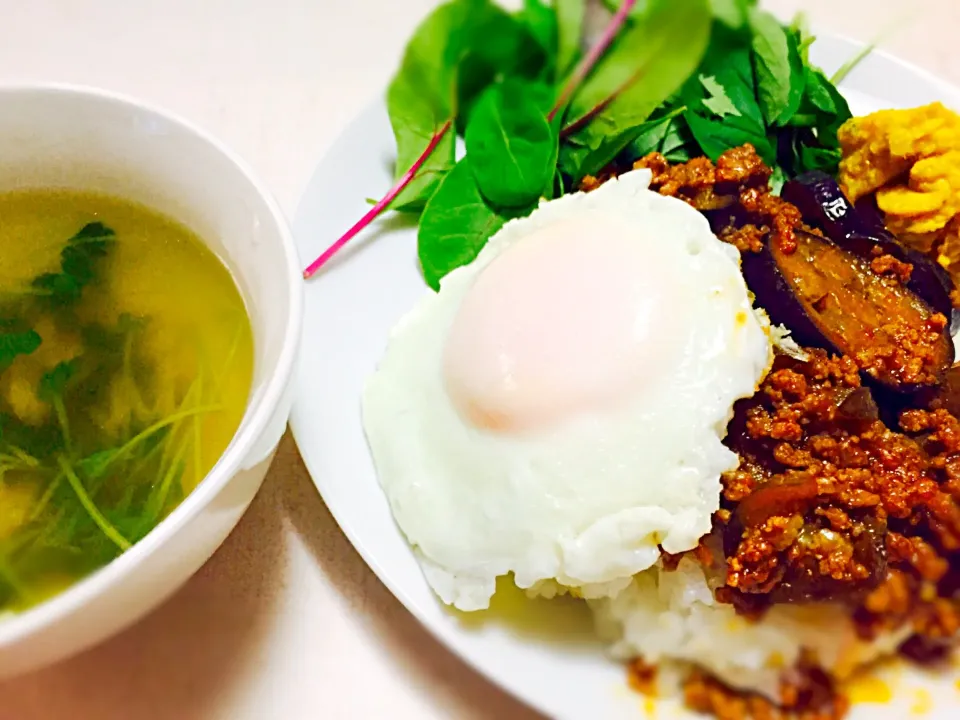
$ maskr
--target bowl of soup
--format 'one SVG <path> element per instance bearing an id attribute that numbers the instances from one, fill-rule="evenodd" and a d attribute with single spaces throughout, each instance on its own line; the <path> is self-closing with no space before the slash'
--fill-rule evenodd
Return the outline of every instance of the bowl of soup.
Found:
<path id="1" fill-rule="evenodd" d="M 93 89 L 59 86 L 0 86 L 0 677 L 23 672 L 77 653 L 128 626 L 170 596 L 212 555 L 241 517 L 260 486 L 286 425 L 302 314 L 302 284 L 296 251 L 284 216 L 266 188 L 231 151 L 187 121 L 134 100 Z"/>

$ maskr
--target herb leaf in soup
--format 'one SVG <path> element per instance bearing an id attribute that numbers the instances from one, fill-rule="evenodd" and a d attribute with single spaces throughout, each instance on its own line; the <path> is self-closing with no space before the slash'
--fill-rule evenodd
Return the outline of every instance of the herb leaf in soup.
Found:
<path id="1" fill-rule="evenodd" d="M 115 239 L 115 232 L 98 221 L 86 225 L 68 240 L 61 253 L 59 272 L 42 274 L 33 280 L 33 286 L 48 296 L 53 303 L 65 305 L 78 301 L 84 288 L 94 279 L 97 261 L 106 256 L 108 247 Z"/>
<path id="2" fill-rule="evenodd" d="M 36 351 L 41 345 L 41 338 L 35 330 L 16 331 L 4 329 L 3 323 L 0 323 L 0 372 L 6 369 L 18 355 L 29 355 Z"/>
<path id="3" fill-rule="evenodd" d="M 557 160 L 558 138 L 546 117 L 546 111 L 534 99 L 539 94 L 549 97 L 552 93 L 542 92 L 543 88 L 512 80 L 492 86 L 478 103 L 470 119 L 465 136 L 467 154 L 470 159 L 469 165 L 481 193 L 493 204 L 506 207 L 526 206 L 540 198 L 547 190 L 553 179 Z"/>
<path id="4" fill-rule="evenodd" d="M 0 611 L 24 609 L 43 600 L 105 564 L 145 536 L 195 487 L 226 447 L 242 416 L 252 375 L 252 336 L 242 299 L 226 268 L 188 230 L 142 207 L 99 195 L 61 191 L 25 191 L 0 195 L 0 211 L 15 231 L 0 226 L 6 268 L 31 267 L 26 259 L 55 252 L 60 269 L 35 277 L 8 278 L 0 330 Z M 86 222 L 91 215 L 111 220 Z M 66 236 L 62 244 L 51 246 L 53 239 Z M 62 232 L 65 227 L 81 228 L 72 234 Z"/>

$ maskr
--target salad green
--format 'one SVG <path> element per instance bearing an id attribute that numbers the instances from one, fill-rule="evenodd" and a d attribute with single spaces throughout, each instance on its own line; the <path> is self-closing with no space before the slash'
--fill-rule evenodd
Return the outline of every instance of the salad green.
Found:
<path id="1" fill-rule="evenodd" d="M 527 216 L 541 201 L 578 189 L 583 179 L 613 166 L 623 168 L 650 152 L 661 152 L 670 162 L 684 162 L 703 155 L 714 160 L 725 151 L 749 142 L 774 170 L 775 185 L 810 169 L 834 171 L 841 156 L 836 132 L 851 114 L 836 85 L 808 60 L 811 38 L 800 19 L 786 26 L 751 0 L 603 0 L 613 16 L 592 46 L 585 42 L 585 0 L 525 0 L 521 11 L 509 13 L 489 0 L 448 0 L 423 21 L 409 42 L 402 63 L 387 92 L 387 106 L 397 145 L 397 184 L 355 225 L 303 273 L 309 278 L 339 249 L 385 209 L 419 213 L 418 250 L 425 278 L 435 290 L 444 274 L 474 259 L 488 238 L 510 218 Z M 457 162 L 455 149 L 457 135 L 463 136 L 467 157 Z"/>

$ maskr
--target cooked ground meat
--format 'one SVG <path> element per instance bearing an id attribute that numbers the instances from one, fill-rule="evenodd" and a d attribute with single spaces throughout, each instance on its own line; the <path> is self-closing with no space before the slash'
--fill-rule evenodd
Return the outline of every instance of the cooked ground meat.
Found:
<path id="1" fill-rule="evenodd" d="M 846 604 L 858 633 L 865 639 L 909 626 L 913 635 L 901 646 L 902 655 L 922 663 L 941 661 L 960 635 L 960 419 L 960 402 L 938 398 L 925 409 L 909 408 L 911 398 L 876 397 L 860 379 L 894 373 L 907 384 L 941 380 L 927 375 L 948 319 L 936 313 L 912 323 L 892 312 L 870 329 L 869 342 L 847 356 L 832 356 L 822 349 L 806 349 L 806 362 L 780 354 L 755 396 L 738 403 L 725 441 L 741 458 L 740 468 L 722 477 L 721 509 L 714 516 L 714 529 L 692 553 L 707 571 L 718 600 L 733 605 L 738 613 L 759 620 L 773 604 L 828 602 Z M 674 167 L 656 153 L 634 164 L 653 171 L 653 190 L 685 201 L 706 214 L 719 237 L 745 253 L 759 252 L 767 242 L 792 259 L 809 232 L 797 208 L 768 192 L 769 170 L 749 145 L 723 154 L 715 164 L 702 158 Z M 848 708 L 814 658 L 807 658 L 790 672 L 794 684 L 784 685 L 780 704 L 732 690 L 709 676 L 694 672 L 684 687 L 688 706 L 724 720 L 838 720 Z M 888 255 L 878 255 L 866 263 L 874 274 L 905 284 L 914 268 Z M 669 571 L 676 568 L 682 556 L 663 554 L 662 566 Z M 633 675 L 650 680 L 649 667 L 638 661 Z"/>
<path id="2" fill-rule="evenodd" d="M 859 350 L 853 357 L 860 369 L 874 377 L 892 376 L 904 383 L 926 384 L 936 382 L 939 365 L 943 332 L 948 322 L 944 315 L 936 312 L 924 325 L 918 326 L 901 317 L 895 317 L 875 330 L 875 342 Z"/>
<path id="3" fill-rule="evenodd" d="M 641 658 L 635 658 L 628 666 L 628 680 L 630 687 L 644 695 L 652 696 L 656 695 L 657 667 L 646 662 Z"/>
<path id="4" fill-rule="evenodd" d="M 871 268 L 875 273 L 893 278 L 902 284 L 909 283 L 913 269 L 913 265 L 899 260 L 893 256 L 888 254 L 883 254 L 878 256 L 871 261 Z"/>
<path id="5" fill-rule="evenodd" d="M 698 712 L 712 715 L 721 720 L 839 720 L 847 714 L 848 702 L 836 693 L 829 679 L 814 667 L 807 667 L 797 673 L 796 683 L 785 684 L 781 689 L 781 701 L 778 705 L 763 697 L 734 690 L 708 675 L 694 671 L 684 683 L 684 698 L 687 706 Z"/>
<path id="6" fill-rule="evenodd" d="M 728 573 L 726 598 L 736 605 L 743 595 L 763 595 L 765 603 L 836 599 L 857 608 L 861 631 L 868 636 L 883 626 L 896 626 L 909 618 L 925 633 L 933 601 L 923 583 L 936 586 L 949 566 L 949 555 L 960 548 L 960 512 L 947 469 L 960 469 L 955 455 L 960 448 L 960 423 L 945 411 L 907 411 L 903 416 L 904 429 L 913 434 L 926 433 L 922 442 L 890 429 L 874 416 L 875 405 L 866 405 L 867 411 L 848 415 L 850 397 L 864 398 L 856 364 L 846 358 L 831 358 L 821 350 L 809 350 L 809 363 L 780 356 L 757 396 L 739 405 L 727 442 L 742 455 L 741 467 L 724 477 L 723 505 L 731 514 L 725 528 Z M 884 610 L 880 603 L 886 582 L 899 582 L 900 571 L 916 581 L 909 587 L 912 606 L 906 614 L 895 609 Z M 751 598 L 745 609 L 756 613 L 758 598 Z"/>
<path id="7" fill-rule="evenodd" d="M 653 153 L 637 161 L 633 168 L 649 168 L 653 173 L 651 188 L 666 196 L 678 197 L 702 212 L 716 211 L 720 217 L 713 218 L 719 236 L 742 251 L 759 252 L 761 239 L 772 232 L 775 239 L 787 253 L 796 248 L 794 232 L 804 224 L 798 208 L 770 193 L 769 182 L 772 172 L 757 154 L 752 145 L 747 144 L 728 151 L 719 157 L 715 166 L 708 158 L 698 158 L 684 164 L 670 165 L 661 154 Z M 733 208 L 726 222 L 720 211 Z"/>

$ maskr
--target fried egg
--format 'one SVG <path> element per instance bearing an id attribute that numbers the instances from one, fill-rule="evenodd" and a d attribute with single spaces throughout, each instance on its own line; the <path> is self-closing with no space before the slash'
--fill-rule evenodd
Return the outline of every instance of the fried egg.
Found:
<path id="1" fill-rule="evenodd" d="M 684 202 L 650 191 L 650 171 L 636 169 L 595 189 L 544 202 L 528 217 L 507 222 L 472 262 L 446 275 L 437 294 L 428 294 L 392 331 L 385 354 L 365 388 L 362 405 L 365 430 L 379 478 L 397 523 L 415 552 L 429 584 L 444 602 L 466 611 L 487 608 L 498 577 L 510 574 L 521 589 L 553 582 L 588 598 L 615 596 L 637 573 L 655 565 L 662 549 L 673 554 L 692 549 L 711 528 L 711 515 L 719 508 L 721 473 L 737 468 L 737 456 L 721 443 L 736 400 L 753 395 L 772 362 L 772 342 L 761 318 L 753 311 L 736 250 L 714 237 L 706 220 Z"/>

